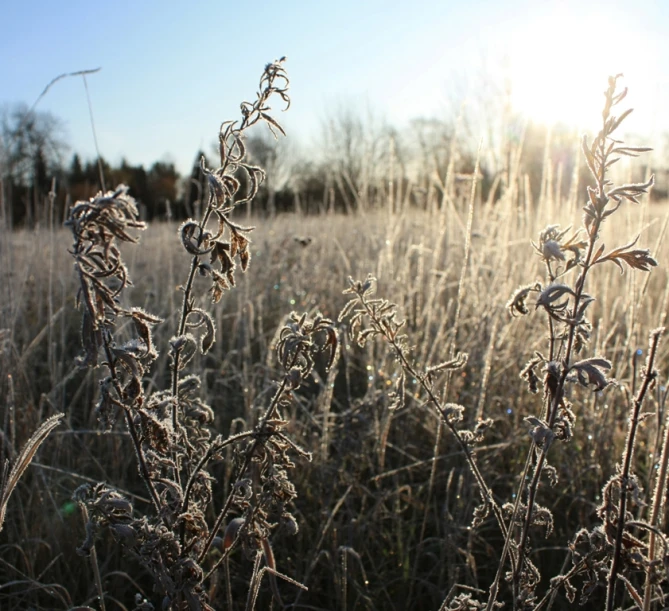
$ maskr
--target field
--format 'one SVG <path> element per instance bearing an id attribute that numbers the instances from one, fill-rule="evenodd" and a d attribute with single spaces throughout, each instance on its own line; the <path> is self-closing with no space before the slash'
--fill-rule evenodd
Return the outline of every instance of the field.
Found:
<path id="1" fill-rule="evenodd" d="M 45 439 L 8 500 L 0 553 L 0 606 L 4 609 L 157 609 L 206 608 L 280 608 L 275 589 L 286 607 L 300 609 L 484 609 L 493 583 L 509 609 L 570 608 L 570 588 L 592 608 L 643 608 L 645 596 L 658 609 L 667 590 L 664 483 L 656 490 L 665 445 L 667 346 L 660 340 L 646 372 L 651 331 L 665 324 L 669 294 L 666 237 L 669 208 L 638 193 L 639 204 L 626 200 L 590 241 L 607 245 L 602 256 L 627 243 L 630 257 L 593 264 L 586 228 L 569 246 L 568 239 L 582 225 L 588 196 L 583 183 L 564 193 L 548 187 L 534 203 L 522 195 L 523 176 L 518 172 L 493 200 L 481 198 L 475 173 L 446 182 L 447 190 L 418 210 L 390 179 L 384 205 L 348 214 L 247 216 L 243 205 L 226 214 L 226 232 L 251 225 L 248 271 L 235 273 L 235 284 L 212 305 L 209 277 L 194 276 L 191 311 L 208 310 L 215 325 L 215 342 L 209 350 L 196 350 L 182 375 L 200 374 L 199 401 L 188 404 L 204 415 L 211 406 L 210 438 L 203 437 L 204 423 L 171 428 L 163 423 L 149 397 L 174 382 L 175 339 L 184 334 L 182 301 L 194 253 L 184 253 L 177 224 L 154 223 L 143 232 L 139 244 L 120 244 L 132 285 L 119 294 L 121 314 L 103 308 L 115 338 L 99 340 L 107 355 L 88 368 L 80 364 L 82 315 L 74 306 L 81 279 L 73 270 L 73 234 L 54 218 L 52 227 L 3 233 L 0 243 L 0 406 L 5 454 L 12 464 L 31 435 L 47 418 L 63 412 L 62 423 Z M 183 473 L 193 474 L 215 440 L 255 431 L 212 452 L 206 481 L 194 484 L 200 505 L 171 522 L 182 539 L 171 556 L 138 535 L 141 527 L 156 533 L 154 505 L 170 508 L 170 460 L 181 455 Z M 158 358 L 119 355 L 138 333 L 128 312 L 133 305 L 163 319 L 151 325 Z M 115 419 L 105 432 L 99 422 L 101 382 L 111 376 L 129 384 L 116 396 Z M 224 507 L 231 509 L 195 567 L 179 563 L 201 544 Z M 163 474 L 148 477 L 138 468 L 152 444 Z M 355 298 L 368 341 L 340 311 Z M 195 438 L 160 449 L 158 435 L 179 436 L 186 430 Z M 124 520 L 95 514 L 111 498 Z M 569 313 L 588 301 L 583 290 L 595 299 L 587 308 L 588 324 Z M 624 159 L 614 184 L 622 184 L 636 161 Z M 130 396 L 134 366 L 139 367 L 142 387 Z M 116 489 L 125 500 L 103 493 L 98 481 Z M 551 363 L 573 367 L 551 378 Z M 527 288 L 527 316 L 516 290 Z M 575 280 L 587 268 L 586 289 Z M 126 365 L 108 366 L 110 353 Z M 139 452 L 133 431 L 144 431 Z M 529 489 L 536 504 L 526 514 Z M 159 554 L 164 568 L 149 568 Z M 170 574 L 170 587 L 155 575 Z M 557 276 L 571 259 L 574 268 Z M 547 290 L 565 285 L 557 297 Z M 627 492 L 619 493 L 622 471 Z"/>

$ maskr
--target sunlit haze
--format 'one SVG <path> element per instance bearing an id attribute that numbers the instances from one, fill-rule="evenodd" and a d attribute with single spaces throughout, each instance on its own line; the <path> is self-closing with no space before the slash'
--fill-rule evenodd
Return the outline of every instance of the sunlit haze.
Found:
<path id="1" fill-rule="evenodd" d="M 669 84 L 664 67 L 669 65 L 669 47 L 664 38 L 669 25 L 669 5 L 659 0 L 628 2 L 538 2 L 474 0 L 469 2 L 415 0 L 410 2 L 340 0 L 336 3 L 286 1 L 243 4 L 198 1 L 189 3 L 127 2 L 8 3 L 3 9 L 3 35 L 0 39 L 0 106 L 23 102 L 32 105 L 48 82 L 61 73 L 101 67 L 88 81 L 101 155 L 116 163 L 124 156 L 131 163 L 150 164 L 159 159 L 173 160 L 182 173 L 188 170 L 198 149 L 210 150 L 221 121 L 238 115 L 238 102 L 252 98 L 264 64 L 285 54 L 294 106 L 282 117 L 290 135 L 304 146 L 316 145 L 324 117 L 334 108 L 346 106 L 402 129 L 410 119 L 422 116 L 448 118 L 469 100 L 482 96 L 482 84 L 492 84 L 498 102 L 534 121 L 567 123 L 584 129 L 596 125 L 607 74 L 622 72 L 631 91 L 629 103 L 640 111 L 627 123 L 627 129 L 646 136 L 669 130 L 664 108 L 669 107 Z M 71 151 L 90 159 L 95 153 L 85 91 L 80 77 L 58 81 L 36 107 L 62 117 Z"/>
<path id="2" fill-rule="evenodd" d="M 601 96 L 595 94 L 603 90 L 607 75 L 623 73 L 625 77 L 624 84 L 630 88 L 636 105 L 642 105 L 646 114 L 650 115 L 657 110 L 655 97 L 659 93 L 666 102 L 666 77 L 662 74 L 659 59 L 668 50 L 661 46 L 652 29 L 644 30 L 640 22 L 643 17 L 643 9 L 637 14 L 616 10 L 614 2 L 608 10 L 593 7 L 585 1 L 581 8 L 564 8 L 555 3 L 541 3 L 544 9 L 529 17 L 510 35 L 509 64 L 512 103 L 516 110 L 535 120 L 547 123 L 559 121 L 581 128 L 599 127 L 600 120 Z M 656 17 L 659 21 L 663 16 L 658 3 Z M 640 3 L 635 9 L 648 3 Z"/>

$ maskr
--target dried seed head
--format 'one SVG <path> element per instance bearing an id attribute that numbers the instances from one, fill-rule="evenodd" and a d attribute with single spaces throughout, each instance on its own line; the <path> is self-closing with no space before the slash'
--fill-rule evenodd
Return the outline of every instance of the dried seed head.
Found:
<path id="1" fill-rule="evenodd" d="M 546 240 L 542 245 L 542 254 L 545 260 L 557 260 L 564 261 L 565 257 L 561 250 L 560 245 L 557 241 L 553 240 Z"/>

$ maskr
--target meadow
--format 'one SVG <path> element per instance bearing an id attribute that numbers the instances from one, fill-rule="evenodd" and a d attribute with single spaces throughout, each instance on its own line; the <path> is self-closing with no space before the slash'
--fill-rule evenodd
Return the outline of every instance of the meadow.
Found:
<path id="1" fill-rule="evenodd" d="M 150 224 L 138 241 L 105 251 L 125 263 L 106 267 L 96 291 L 112 276 L 114 302 L 75 297 L 85 282 L 72 268 L 95 250 L 93 233 L 74 235 L 53 212 L 50 227 L 3 232 L 0 244 L 0 410 L 3 454 L 12 466 L 32 434 L 51 416 L 64 414 L 39 447 L 9 498 L 0 543 L 0 606 L 4 609 L 415 609 L 519 609 L 616 608 L 665 608 L 667 548 L 665 499 L 667 451 L 666 400 L 667 347 L 656 330 L 665 324 L 669 295 L 666 237 L 669 208 L 648 198 L 650 183 L 631 180 L 636 158 L 605 168 L 610 150 L 593 161 L 592 197 L 576 176 L 566 192 L 550 182 L 555 163 L 546 155 L 540 197 L 530 201 L 522 162 L 516 165 L 492 198 L 481 197 L 478 172 L 448 176 L 420 209 L 389 174 L 383 203 L 345 214 L 249 216 L 243 206 L 224 208 L 234 187 L 213 171 L 209 204 L 220 225 L 205 236 L 206 225 Z M 120 212 L 105 241 L 140 233 L 123 192 L 97 203 Z M 222 168 L 241 168 L 244 155 L 231 149 L 222 152 Z M 232 287 L 211 272 L 214 262 L 231 286 L 228 259 L 238 262 Z M 84 321 L 82 350 L 82 310 L 99 313 L 100 326 Z M 608 100 L 620 92 L 614 79 Z"/>

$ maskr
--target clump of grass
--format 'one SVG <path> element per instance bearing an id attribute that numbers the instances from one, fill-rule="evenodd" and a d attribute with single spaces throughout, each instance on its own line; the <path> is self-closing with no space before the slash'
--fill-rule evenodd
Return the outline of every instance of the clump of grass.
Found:
<path id="1" fill-rule="evenodd" d="M 296 533 L 298 524 L 290 509 L 297 492 L 290 479 L 294 456 L 308 460 L 310 455 L 287 436 L 284 412 L 291 407 L 293 394 L 310 374 L 319 353 L 327 353 L 331 362 L 337 350 L 337 337 L 329 318 L 292 314 L 280 334 L 277 351 L 283 374 L 255 427 L 225 438 L 212 430 L 213 410 L 199 397 L 202 379 L 187 369 L 198 352 L 205 356 L 214 344 L 217 329 L 213 318 L 194 293 L 197 276 L 209 278 L 211 302 L 216 303 L 235 285 L 237 264 L 246 272 L 251 257 L 249 228 L 232 221 L 231 215 L 237 206 L 253 200 L 264 177 L 264 171 L 247 162 L 243 134 L 256 123 L 266 123 L 275 135 L 284 131 L 270 113 L 269 100 L 276 95 L 289 105 L 288 80 L 281 60 L 265 66 L 256 101 L 241 103 L 242 121 L 223 123 L 219 135 L 220 167 L 213 171 L 202 165 L 210 193 L 201 219 L 188 219 L 179 229 L 181 244 L 192 260 L 182 289 L 183 294 L 176 334 L 169 340 L 170 380 L 165 390 L 152 390 L 145 380 L 159 355 L 152 329 L 164 321 L 141 308 L 123 306 L 123 292 L 131 283 L 118 243 L 138 241 L 135 232 L 147 228 L 138 218 L 137 206 L 124 186 L 72 206 L 67 222 L 75 238 L 71 251 L 79 281 L 78 303 L 82 311 L 83 366 L 102 368 L 97 413 L 104 427 L 111 429 L 120 415 L 132 440 L 140 476 L 150 499 L 148 511 L 141 511 L 108 483 L 84 484 L 74 494 L 86 517 L 86 538 L 78 551 L 92 559 L 100 601 L 105 604 L 94 544 L 102 530 L 108 531 L 153 579 L 156 601 L 139 600 L 137 609 L 212 609 L 209 584 L 234 548 L 241 547 L 254 562 L 246 609 L 253 609 L 263 574 L 269 574 L 276 602 L 283 606 L 276 580 L 278 576 L 298 587 L 305 587 L 278 571 L 269 540 L 275 529 Z M 227 457 L 234 475 L 227 490 L 211 475 L 211 466 Z M 219 534 L 230 514 L 238 516 L 230 520 L 222 539 Z M 219 558 L 214 562 L 212 552 L 218 546 Z"/>

